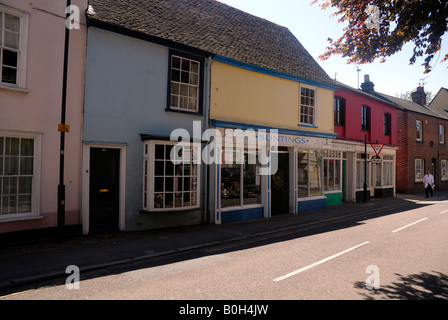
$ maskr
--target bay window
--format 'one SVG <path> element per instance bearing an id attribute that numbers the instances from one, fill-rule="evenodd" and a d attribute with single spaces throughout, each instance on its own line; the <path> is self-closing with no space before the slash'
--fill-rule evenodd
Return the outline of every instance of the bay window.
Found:
<path id="1" fill-rule="evenodd" d="M 185 146 L 176 146 L 177 142 L 151 141 L 145 143 L 144 148 L 143 181 L 143 209 L 150 211 L 166 211 L 199 208 L 200 186 L 200 166 L 197 160 L 197 156 L 200 151 L 200 145 L 196 144 L 192 144 Z M 172 154 L 174 154 L 181 160 L 173 161 Z"/>

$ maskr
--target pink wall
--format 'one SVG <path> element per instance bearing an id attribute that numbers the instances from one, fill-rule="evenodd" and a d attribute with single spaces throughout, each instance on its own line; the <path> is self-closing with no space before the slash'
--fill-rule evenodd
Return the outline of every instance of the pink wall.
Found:
<path id="1" fill-rule="evenodd" d="M 340 97 L 345 99 L 345 107 L 344 120 L 345 126 L 342 127 L 335 125 L 335 133 L 339 134 L 337 138 L 364 142 L 364 136 L 367 135 L 367 143 L 374 143 L 376 142 L 388 145 L 397 146 L 397 112 L 395 108 L 386 104 L 367 97 L 361 94 L 357 94 L 345 89 L 338 89 L 335 93 L 335 97 Z M 361 123 L 361 107 L 364 105 L 370 107 L 370 129 L 368 132 L 362 130 Z M 389 136 L 384 135 L 383 129 L 384 113 L 391 113 L 391 135 Z"/>
<path id="2" fill-rule="evenodd" d="M 3 132 L 36 133 L 41 136 L 41 166 L 35 169 L 40 175 L 38 215 L 41 219 L 33 220 L 16 221 L 0 215 L 0 233 L 21 230 L 51 227 L 56 226 L 57 206 L 57 188 L 59 181 L 59 152 L 60 134 L 57 129 L 61 118 L 61 101 L 65 29 L 65 1 L 36 0 L 32 1 L 3 0 L 1 3 L 29 14 L 27 61 L 25 90 L 12 90 L 0 84 L 0 128 Z M 87 7 L 87 0 L 72 0 L 72 5 L 77 5 L 80 9 L 81 24 L 79 30 L 75 29 L 71 30 L 69 60 L 67 106 L 66 123 L 70 125 L 70 132 L 66 134 L 65 171 L 66 199 L 66 224 L 80 224 L 80 181 L 82 138 L 82 121 L 86 40 L 85 11 Z"/>

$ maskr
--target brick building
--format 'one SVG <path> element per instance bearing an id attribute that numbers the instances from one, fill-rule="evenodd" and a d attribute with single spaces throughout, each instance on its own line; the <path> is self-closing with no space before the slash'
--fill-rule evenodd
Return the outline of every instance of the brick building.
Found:
<path id="1" fill-rule="evenodd" d="M 402 99 L 379 93 L 376 94 L 386 100 L 395 104 L 397 108 L 397 122 L 398 144 L 399 148 L 397 152 L 396 182 L 397 192 L 402 193 L 419 193 L 424 191 L 423 184 L 423 177 L 427 170 L 430 170 L 434 177 L 436 187 L 435 190 L 448 190 L 448 150 L 446 132 L 448 125 L 448 115 L 443 111 L 433 108 L 428 107 L 426 103 L 426 95 L 423 87 L 418 87 L 416 91 L 412 93 L 412 101 Z"/>

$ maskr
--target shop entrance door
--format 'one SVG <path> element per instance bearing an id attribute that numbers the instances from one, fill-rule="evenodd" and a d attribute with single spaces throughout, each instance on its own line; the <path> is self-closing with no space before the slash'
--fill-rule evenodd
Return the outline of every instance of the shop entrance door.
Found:
<path id="1" fill-rule="evenodd" d="M 271 176 L 271 209 L 272 215 L 285 214 L 289 212 L 289 152 L 278 152 L 278 169 L 276 173 Z"/>

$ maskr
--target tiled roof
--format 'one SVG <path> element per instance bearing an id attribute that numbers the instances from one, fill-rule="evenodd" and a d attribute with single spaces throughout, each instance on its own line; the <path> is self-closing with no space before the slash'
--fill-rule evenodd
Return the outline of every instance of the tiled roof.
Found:
<path id="1" fill-rule="evenodd" d="M 89 3 L 93 10 L 89 10 L 87 14 L 90 21 L 98 21 L 195 48 L 241 62 L 294 76 L 332 85 L 333 81 L 312 57 L 293 34 L 287 28 L 239 10 L 215 0 L 90 0 Z"/>
<path id="2" fill-rule="evenodd" d="M 448 115 L 443 114 L 443 113 L 438 111 L 438 110 L 430 108 L 426 106 L 423 106 L 415 102 L 384 94 L 375 92 L 375 95 L 378 96 L 395 104 L 401 108 L 409 111 L 443 119 L 448 120 Z"/>

